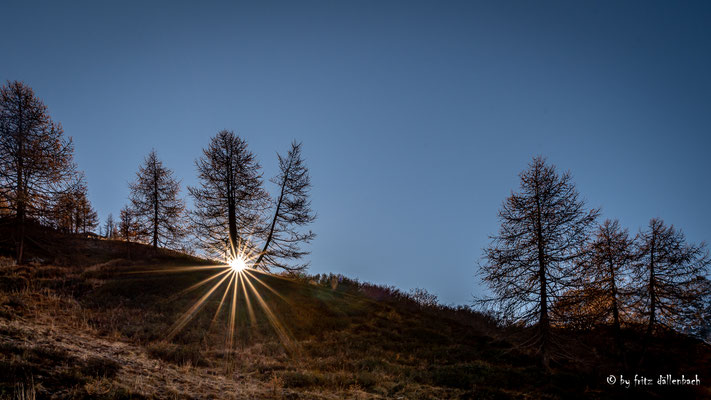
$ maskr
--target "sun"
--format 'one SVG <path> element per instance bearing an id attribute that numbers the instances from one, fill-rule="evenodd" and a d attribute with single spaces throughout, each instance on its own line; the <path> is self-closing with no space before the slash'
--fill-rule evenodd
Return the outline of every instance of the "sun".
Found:
<path id="1" fill-rule="evenodd" d="M 236 272 L 240 272 L 247 268 L 246 262 L 245 259 L 240 256 L 236 256 L 238 257 L 232 259 L 229 261 L 229 265 L 232 271 Z"/>

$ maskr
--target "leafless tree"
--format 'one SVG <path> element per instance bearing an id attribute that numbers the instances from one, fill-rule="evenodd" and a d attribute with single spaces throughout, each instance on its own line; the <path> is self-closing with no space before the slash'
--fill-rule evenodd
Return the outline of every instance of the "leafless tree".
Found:
<path id="1" fill-rule="evenodd" d="M 195 160 L 200 186 L 187 188 L 194 200 L 195 209 L 192 214 L 192 224 L 201 247 L 210 255 L 217 256 L 235 257 L 236 248 L 244 246 L 249 236 L 261 233 L 261 215 L 266 207 L 268 195 L 263 189 L 259 163 L 248 149 L 246 141 L 230 131 L 222 130 L 213 138 L 201 157 Z"/>
<path id="2" fill-rule="evenodd" d="M 39 210 L 47 209 L 49 201 L 54 194 L 62 191 L 61 186 L 72 178 L 75 173 L 72 141 L 64 138 L 61 126 L 51 120 L 46 107 L 40 99 L 36 97 L 32 89 L 21 82 L 13 81 L 0 88 L 0 186 L 3 199 L 0 203 L 9 205 L 11 216 L 16 220 L 15 242 L 17 262 L 22 262 L 25 237 L 25 227 L 26 219 L 35 217 Z"/>
<path id="3" fill-rule="evenodd" d="M 314 221 L 316 216 L 311 209 L 308 197 L 311 185 L 309 173 L 301 154 L 301 143 L 293 142 L 286 158 L 278 154 L 280 173 L 270 181 L 279 187 L 279 194 L 273 203 L 273 214 L 263 247 L 254 265 L 256 267 L 260 266 L 267 269 L 271 266 L 290 271 L 300 271 L 306 269 L 308 264 L 289 265 L 286 261 L 299 259 L 309 253 L 300 248 L 301 243 L 308 243 L 316 236 L 312 231 L 300 232 L 300 228 Z"/>
<path id="4" fill-rule="evenodd" d="M 78 225 L 82 226 L 81 231 L 83 233 L 87 233 L 91 232 L 98 227 L 99 221 L 97 212 L 93 208 L 90 203 L 85 193 L 81 196 L 77 210 L 78 217 L 77 218 Z"/>
<path id="5" fill-rule="evenodd" d="M 427 308 L 432 308 L 436 307 L 440 304 L 436 295 L 429 292 L 423 288 L 415 288 L 409 290 L 408 296 L 421 306 Z"/>
<path id="6" fill-rule="evenodd" d="M 69 188 L 63 192 L 59 193 L 54 196 L 52 208 L 52 221 L 54 226 L 60 230 L 71 233 L 87 233 L 94 229 L 98 226 L 98 215 L 91 205 L 88 197 L 86 185 L 82 178 Z"/>
<path id="7" fill-rule="evenodd" d="M 125 241 L 129 242 L 136 241 L 140 241 L 145 238 L 145 232 L 141 230 L 141 227 L 132 208 L 128 206 L 124 206 L 120 211 L 118 230 L 120 237 Z"/>
<path id="8" fill-rule="evenodd" d="M 499 213 L 501 225 L 498 235 L 492 237 L 492 243 L 485 250 L 486 263 L 481 266 L 481 272 L 494 294 L 493 298 L 481 301 L 496 304 L 505 317 L 527 324 L 536 323 L 538 335 L 531 341 L 538 349 L 544 365 L 548 366 L 551 355 L 551 323 L 548 306 L 556 301 L 571 283 L 575 263 L 583 255 L 589 232 L 599 213 L 598 209 L 586 210 L 584 201 L 580 199 L 569 173 L 558 174 L 554 166 L 547 164 L 544 158 L 536 157 L 525 171 L 520 174 L 521 182 L 520 192 L 511 194 L 505 201 Z"/>
<path id="9" fill-rule="evenodd" d="M 107 218 L 105 225 L 105 230 L 104 237 L 107 239 L 114 239 L 118 236 L 118 232 L 116 224 L 113 218 L 113 215 L 110 213 Z"/>
<path id="10" fill-rule="evenodd" d="M 711 280 L 708 278 L 703 278 L 697 281 L 697 288 L 694 289 L 703 294 L 701 301 L 702 306 L 698 311 L 698 315 L 695 319 L 700 322 L 696 325 L 688 328 L 687 332 L 700 338 L 711 345 Z"/>
<path id="11" fill-rule="evenodd" d="M 658 325 L 672 329 L 681 330 L 698 322 L 699 313 L 704 307 L 703 301 L 708 286 L 704 284 L 711 262 L 705 243 L 695 244 L 687 244 L 683 233 L 672 226 L 667 227 L 661 219 L 651 219 L 647 231 L 640 232 L 637 254 L 638 259 L 634 264 L 633 282 L 637 282 L 636 293 L 638 297 L 636 305 L 640 313 L 648 316 L 646 337 L 650 336 Z"/>
<path id="12" fill-rule="evenodd" d="M 121 239 L 125 241 L 127 256 L 129 260 L 132 258 L 131 246 L 131 242 L 141 241 L 145 239 L 146 233 L 141 227 L 141 226 L 135 215 L 134 210 L 128 206 L 124 206 L 120 211 L 118 230 L 118 234 Z"/>
<path id="13" fill-rule="evenodd" d="M 52 211 L 52 225 L 57 229 L 63 232 L 72 233 L 75 231 L 76 227 L 75 211 L 77 207 L 77 199 L 73 192 L 63 192 L 56 195 L 53 202 Z"/>
<path id="14" fill-rule="evenodd" d="M 164 166 L 157 156 L 156 151 L 152 150 L 145 159 L 143 165 L 139 166 L 139 170 L 135 181 L 129 184 L 131 192 L 130 197 L 133 214 L 141 228 L 140 231 L 147 232 L 151 238 L 151 242 L 153 247 L 178 245 L 180 240 L 185 234 L 185 205 L 183 200 L 179 197 L 180 183 L 173 178 L 173 172 Z"/>
<path id="15" fill-rule="evenodd" d="M 578 275 L 581 279 L 578 296 L 571 296 L 564 300 L 574 308 L 583 311 L 583 317 L 596 322 L 603 323 L 611 322 L 614 330 L 615 342 L 618 350 L 622 355 L 623 349 L 621 334 L 621 319 L 620 315 L 624 307 L 626 295 L 626 279 L 631 263 L 634 259 L 634 243 L 626 229 L 621 228 L 617 220 L 612 221 L 608 219 L 603 224 L 598 226 L 594 239 L 590 242 L 585 256 L 580 259 L 578 266 Z"/>

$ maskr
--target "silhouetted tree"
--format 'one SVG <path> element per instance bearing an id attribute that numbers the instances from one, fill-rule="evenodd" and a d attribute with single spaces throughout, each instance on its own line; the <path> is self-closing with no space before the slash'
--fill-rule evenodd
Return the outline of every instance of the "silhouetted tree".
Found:
<path id="1" fill-rule="evenodd" d="M 703 277 L 697 280 L 696 284 L 698 287 L 694 290 L 703 294 L 701 301 L 702 306 L 698 311 L 698 316 L 694 318 L 696 320 L 700 322 L 688 328 L 688 332 L 693 335 L 702 339 L 707 343 L 711 344 L 711 281 L 707 278 Z"/>
<path id="2" fill-rule="evenodd" d="M 536 323 L 538 334 L 534 341 L 541 355 L 544 365 L 548 366 L 551 354 L 551 343 L 549 305 L 556 301 L 571 283 L 575 263 L 583 255 L 590 229 L 599 214 L 598 210 L 586 210 L 584 201 L 580 199 L 569 173 L 558 175 L 554 166 L 548 165 L 543 157 L 536 157 L 525 171 L 520 174 L 521 182 L 520 191 L 507 198 L 499 212 L 501 227 L 498 235 L 492 237 L 492 243 L 485 250 L 486 263 L 481 267 L 484 278 L 496 296 L 483 302 L 494 302 L 507 318 L 525 323 Z"/>
<path id="3" fill-rule="evenodd" d="M 637 283 L 636 292 L 638 299 L 636 305 L 640 312 L 648 316 L 646 337 L 650 336 L 658 325 L 680 330 L 699 322 L 698 317 L 700 312 L 704 307 L 703 301 L 706 295 L 707 285 L 703 284 L 708 273 L 711 262 L 705 243 L 697 244 L 687 244 L 684 234 L 672 226 L 667 227 L 661 219 L 651 219 L 647 230 L 640 232 L 637 255 L 638 260 L 634 264 L 633 282 Z"/>
<path id="4" fill-rule="evenodd" d="M 629 237 L 628 231 L 620 227 L 618 220 L 608 220 L 598 227 L 593 240 L 589 245 L 585 256 L 580 260 L 578 272 L 581 278 L 581 289 L 576 297 L 569 297 L 567 300 L 573 307 L 584 311 L 583 317 L 599 323 L 611 322 L 614 330 L 615 340 L 618 351 L 622 354 L 623 350 L 620 315 L 625 295 L 625 278 L 631 263 L 634 258 L 634 242 Z"/>
<path id="5" fill-rule="evenodd" d="M 279 195 L 273 203 L 273 215 L 270 226 L 267 231 L 264 246 L 253 266 L 272 266 L 291 271 L 304 270 L 309 264 L 289 265 L 285 261 L 299 259 L 310 252 L 300 249 L 300 244 L 310 242 L 316 236 L 312 231 L 301 232 L 297 229 L 314 221 L 316 217 L 310 207 L 308 196 L 311 185 L 308 170 L 301 155 L 301 143 L 293 142 L 286 158 L 278 154 L 280 173 L 270 181 L 280 187 Z"/>
<path id="6" fill-rule="evenodd" d="M 550 308 L 550 314 L 552 317 L 553 325 L 563 327 L 570 329 L 587 331 L 595 327 L 606 323 L 606 312 L 609 308 L 609 303 L 607 302 L 605 290 L 601 287 L 594 285 L 590 282 L 581 283 L 576 285 L 571 282 L 572 287 L 563 291 L 557 298 Z"/>
<path id="7" fill-rule="evenodd" d="M 265 210 L 268 194 L 263 190 L 259 164 L 247 147 L 246 141 L 230 131 L 222 130 L 213 138 L 207 148 L 203 150 L 203 155 L 195 161 L 200 183 L 200 187 L 188 187 L 189 192 L 194 200 L 195 209 L 192 214 L 192 223 L 201 246 L 210 254 L 234 257 L 237 247 L 245 245 L 245 240 L 248 236 L 261 233 L 261 213 Z"/>
<path id="8" fill-rule="evenodd" d="M 64 192 L 56 195 L 53 203 L 52 216 L 52 220 L 53 224 L 58 230 L 69 233 L 74 232 L 75 226 L 75 219 L 76 199 L 73 192 Z"/>
<path id="9" fill-rule="evenodd" d="M 25 234 L 25 221 L 38 213 L 38 211 L 47 209 L 49 201 L 54 194 L 62 191 L 60 187 L 74 176 L 73 149 L 71 141 L 64 138 L 61 126 L 52 121 L 43 102 L 36 97 L 32 89 L 21 82 L 13 81 L 0 88 L 0 188 L 0 194 L 5 198 L 1 202 L 9 206 L 11 215 L 16 220 L 15 242 L 17 262 L 22 262 Z"/>
<path id="10" fill-rule="evenodd" d="M 141 227 L 136 218 L 132 209 L 128 206 L 124 206 L 120 211 L 118 230 L 119 237 L 126 242 L 127 257 L 130 261 L 131 257 L 131 246 L 130 242 L 138 241 L 144 238 L 146 233 L 141 230 Z"/>
<path id="11" fill-rule="evenodd" d="M 427 307 L 431 308 L 439 306 L 437 295 L 430 293 L 424 288 L 415 288 L 410 290 L 408 296 L 422 307 Z"/>
<path id="12" fill-rule="evenodd" d="M 145 232 L 149 235 L 153 247 L 178 245 L 179 240 L 185 235 L 185 222 L 184 218 L 185 208 L 184 201 L 178 197 L 181 184 L 173 178 L 173 172 L 165 167 L 158 158 L 156 152 L 152 150 L 139 168 L 135 182 L 129 184 L 131 192 L 130 197 L 133 213 L 140 227 L 140 231 Z"/>
<path id="13" fill-rule="evenodd" d="M 98 226 L 99 222 L 98 215 L 91 205 L 85 192 L 80 199 L 79 204 L 77 209 L 78 215 L 78 224 L 82 227 L 81 229 L 82 233 L 88 233 L 93 231 Z"/>
<path id="14" fill-rule="evenodd" d="M 117 227 L 113 218 L 112 214 L 110 213 L 107 218 L 105 225 L 104 232 L 104 237 L 107 239 L 114 239 L 118 234 Z"/>
<path id="15" fill-rule="evenodd" d="M 141 240 L 145 236 L 145 232 L 142 231 L 139 223 L 136 218 L 135 214 L 131 207 L 125 205 L 120 211 L 118 230 L 120 237 L 124 240 L 128 242 Z"/>
<path id="16" fill-rule="evenodd" d="M 81 179 L 65 191 L 57 194 L 54 198 L 52 210 L 52 221 L 55 227 L 60 230 L 71 233 L 86 233 L 96 228 L 98 224 L 98 215 L 91 205 L 88 199 L 86 183 Z"/>

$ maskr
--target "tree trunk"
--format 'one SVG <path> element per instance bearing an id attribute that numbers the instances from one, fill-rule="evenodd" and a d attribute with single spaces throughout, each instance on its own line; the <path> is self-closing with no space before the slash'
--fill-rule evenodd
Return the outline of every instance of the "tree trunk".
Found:
<path id="1" fill-rule="evenodd" d="M 652 233 L 650 253 L 649 278 L 648 286 L 650 301 L 649 323 L 643 342 L 640 358 L 638 363 L 638 367 L 642 365 L 647 349 L 650 338 L 653 332 L 655 322 L 656 308 L 655 279 L 654 269 L 655 271 L 655 257 L 656 237 L 657 233 L 654 226 L 652 228 Z"/>
<path id="2" fill-rule="evenodd" d="M 540 308 L 539 329 L 541 337 L 541 352 L 542 362 L 545 368 L 549 369 L 549 361 L 550 322 L 548 314 L 546 265 L 544 243 L 542 228 L 540 202 L 537 192 L 536 194 L 536 229 L 538 253 L 539 273 L 540 297 Z"/>
<path id="3" fill-rule="evenodd" d="M 612 311 L 613 313 L 613 325 L 616 347 L 626 369 L 627 365 L 625 353 L 622 341 L 619 314 L 619 310 L 617 298 L 617 288 L 616 288 L 614 264 L 612 258 L 608 258 L 611 280 Z M 608 250 L 609 248 L 609 241 L 608 239 Z"/>
<path id="4" fill-rule="evenodd" d="M 655 323 L 656 307 L 655 280 L 655 276 L 654 271 L 655 267 L 654 262 L 656 232 L 653 232 L 650 254 L 650 266 L 649 285 L 650 307 L 649 322 L 647 331 L 646 335 L 649 336 L 653 333 L 654 323 Z"/>
<path id="5" fill-rule="evenodd" d="M 17 179 L 16 200 L 17 204 L 16 223 L 16 232 L 17 236 L 16 241 L 16 260 L 17 264 L 21 264 L 23 259 L 25 228 L 25 202 L 23 173 L 24 171 L 24 154 L 22 110 L 22 106 L 20 101 L 19 105 L 17 135 L 18 133 L 18 150 Z"/>
<path id="6" fill-rule="evenodd" d="M 157 250 L 158 238 L 158 213 L 159 205 L 158 203 L 159 201 L 158 184 L 157 167 L 154 159 L 152 168 L 153 168 L 154 179 L 153 184 L 154 182 L 154 213 L 153 236 L 153 248 Z"/>
<path id="7" fill-rule="evenodd" d="M 232 258 L 237 258 L 238 238 L 236 222 L 236 212 L 235 201 L 233 197 L 228 200 L 228 220 L 229 242 L 229 251 Z"/>

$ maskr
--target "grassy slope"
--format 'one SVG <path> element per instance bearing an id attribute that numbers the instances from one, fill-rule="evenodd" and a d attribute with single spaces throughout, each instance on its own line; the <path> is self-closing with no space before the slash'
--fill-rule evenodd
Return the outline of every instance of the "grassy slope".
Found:
<path id="1" fill-rule="evenodd" d="M 516 349 L 514 336 L 496 327 L 488 318 L 466 310 L 424 308 L 390 289 L 344 280 L 334 288 L 330 281 L 310 278 L 289 279 L 261 274 L 256 276 L 274 292 L 252 280 L 260 295 L 284 328 L 286 338 L 278 335 L 255 295 L 248 296 L 255 314 L 252 322 L 243 293 L 237 297 L 235 351 L 228 351 L 229 303 L 212 322 L 223 291 L 219 288 L 198 314 L 173 339 L 165 340 L 170 327 L 211 285 L 180 296 L 178 292 L 213 274 L 214 270 L 183 273 L 142 273 L 153 269 L 203 264 L 200 260 L 176 253 L 163 252 L 155 254 L 140 244 L 131 247 L 131 260 L 125 243 L 62 237 L 50 234 L 34 251 L 44 260 L 36 266 L 0 267 L 0 398 L 34 391 L 39 398 L 334 398 L 596 398 L 664 396 L 672 394 L 677 398 L 711 396 L 708 385 L 711 350 L 700 342 L 674 335 L 653 341 L 649 364 L 631 374 L 700 374 L 703 386 L 696 391 L 689 388 L 620 389 L 607 386 L 605 376 L 624 372 L 614 361 L 605 332 L 579 333 L 561 332 L 575 360 L 557 364 L 552 374 L 545 373 L 532 356 Z M 634 332 L 628 332 L 631 351 L 636 347 Z"/>

